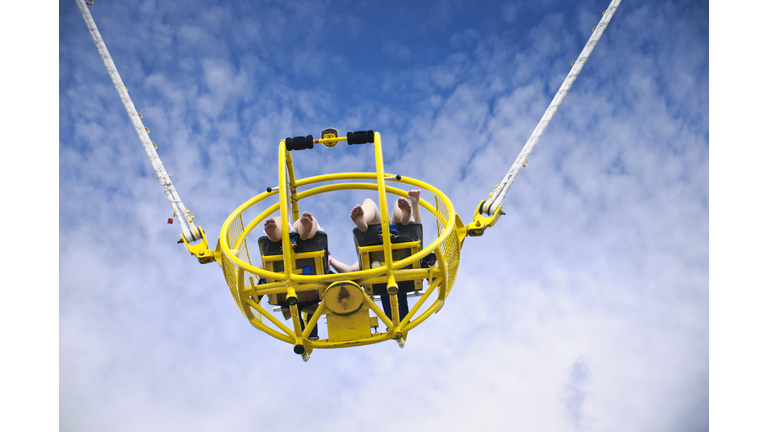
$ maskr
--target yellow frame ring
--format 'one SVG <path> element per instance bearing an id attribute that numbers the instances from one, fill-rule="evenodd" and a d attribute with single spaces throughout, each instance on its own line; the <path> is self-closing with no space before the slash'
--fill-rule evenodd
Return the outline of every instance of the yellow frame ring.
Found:
<path id="1" fill-rule="evenodd" d="M 445 215 L 422 199 L 418 204 L 434 216 L 443 229 L 435 241 L 412 256 L 396 262 L 391 262 L 391 248 L 389 255 L 390 262 L 378 268 L 355 272 L 332 275 L 307 275 L 293 274 L 291 266 L 285 266 L 285 273 L 276 273 L 261 269 L 245 262 L 234 253 L 232 249 L 239 250 L 247 237 L 261 222 L 276 211 L 280 210 L 283 233 L 288 233 L 287 211 L 290 200 L 291 213 L 297 219 L 299 201 L 308 197 L 332 191 L 355 189 L 378 190 L 382 212 L 382 224 L 387 223 L 386 193 L 408 197 L 406 191 L 390 186 L 379 187 L 388 178 L 394 177 L 383 172 L 379 134 L 375 133 L 377 173 L 345 173 L 329 174 L 295 180 L 290 153 L 286 151 L 284 141 L 280 141 L 280 185 L 278 191 L 261 193 L 240 206 L 228 217 L 223 226 L 220 237 L 220 259 L 229 261 L 238 271 L 234 288 L 228 278 L 230 289 L 236 288 L 237 295 L 236 302 L 243 313 L 255 327 L 276 338 L 292 344 L 303 342 L 308 348 L 337 348 L 377 343 L 394 337 L 396 330 L 380 308 L 366 296 L 369 308 L 391 328 L 389 332 L 354 341 L 306 341 L 306 334 L 297 335 L 299 328 L 297 322 L 293 332 L 251 298 L 259 295 L 314 290 L 320 285 L 327 285 L 338 280 L 354 280 L 366 283 L 371 280 L 394 276 L 394 280 L 412 280 L 423 273 L 432 283 L 402 321 L 407 323 L 398 329 L 405 334 L 441 308 L 450 289 L 448 273 L 452 269 L 445 264 L 445 258 L 440 248 L 456 233 L 455 212 L 450 201 L 442 192 L 430 185 L 415 179 L 401 177 L 399 181 L 432 192 L 444 205 L 447 211 Z M 228 234 L 231 226 L 237 219 L 242 223 L 242 212 L 278 193 L 280 197 L 279 202 L 267 208 L 248 224 L 230 248 Z M 434 251 L 438 259 L 438 267 L 419 271 L 402 269 Z M 339 183 L 317 187 L 297 194 L 298 187 L 331 181 L 346 180 L 374 180 L 378 183 Z M 258 286 L 245 286 L 245 271 L 254 275 L 281 281 Z M 438 286 L 438 297 L 432 305 L 415 319 L 412 318 Z M 325 311 L 322 300 L 313 318 L 306 326 L 304 333 L 308 333 Z M 284 244 L 284 261 L 290 261 L 292 254 L 290 244 Z M 265 315 L 282 333 L 264 323 L 260 318 Z M 458 268 L 458 256 L 453 267 Z M 284 243 L 289 240 L 284 234 Z"/>
<path id="2" fill-rule="evenodd" d="M 269 216 L 278 210 L 278 204 L 274 204 L 265 210 L 250 222 L 231 249 L 228 245 L 226 237 L 226 229 L 232 221 L 250 207 L 276 193 L 275 192 L 260 194 L 247 202 L 236 210 L 226 221 L 222 230 L 221 240 L 222 251 L 239 266 L 261 277 L 283 280 L 289 279 L 284 273 L 271 272 L 246 263 L 232 253 L 232 249 L 239 249 L 245 238 Z M 435 208 L 422 199 L 419 204 L 446 225 L 447 229 L 428 247 L 408 258 L 398 261 L 397 265 L 393 265 L 393 269 L 399 269 L 414 263 L 434 251 L 451 234 L 450 230 L 455 223 L 453 219 L 449 224 Z M 293 280 L 307 283 L 330 282 L 352 279 L 343 275 L 355 275 L 365 277 L 381 276 L 386 271 L 381 267 L 376 269 L 333 275 L 292 275 Z M 322 193 L 341 190 L 377 190 L 377 185 L 369 183 L 340 183 L 342 184 L 327 185 L 302 192 L 298 194 L 298 200 Z M 431 191 L 437 191 L 433 187 L 425 183 L 402 177 L 401 181 Z M 407 192 L 388 185 L 386 189 L 387 193 L 408 197 Z M 347 178 L 359 178 L 355 174 L 365 175 L 369 173 L 351 173 L 337 175 Z M 318 179 L 304 184 L 309 184 L 328 180 Z M 266 294 L 260 290 L 256 294 Z"/>
<path id="3" fill-rule="evenodd" d="M 429 279 L 435 276 L 436 280 L 401 321 L 409 323 L 402 327 L 401 332 L 406 332 L 415 327 L 440 308 L 448 293 L 446 272 L 448 267 L 441 265 L 438 271 L 432 270 Z M 293 281 L 308 283 L 306 290 L 314 290 L 317 285 L 326 285 L 338 280 L 356 280 L 363 284 L 374 278 L 385 276 L 387 269 L 382 266 L 376 269 L 332 275 L 316 275 L 312 276 L 292 274 Z M 242 302 L 253 307 L 263 315 L 273 316 L 256 305 L 247 297 L 253 296 L 288 292 L 286 284 L 274 283 L 263 285 L 256 289 L 248 289 L 243 285 L 244 279 L 241 272 L 238 276 L 238 290 Z M 444 260 L 438 249 L 451 232 L 449 227 L 442 235 L 421 251 L 408 258 L 393 263 L 392 271 L 410 265 L 435 250 L 439 261 Z M 222 251 L 239 264 L 239 268 L 259 276 L 286 281 L 285 273 L 275 273 L 249 265 L 235 256 L 227 245 L 226 235 L 222 233 Z M 358 189 L 377 190 L 377 185 L 369 183 L 343 183 L 315 188 L 298 194 L 298 200 L 322 193 L 340 190 Z M 284 330 L 285 334 L 273 333 L 273 329 L 264 325 L 247 309 L 242 311 L 256 327 L 277 338 L 293 344 L 296 336 L 278 321 L 270 320 Z M 257 216 L 248 226 L 235 244 L 233 249 L 239 249 L 247 235 L 278 208 L 278 204 L 274 204 Z M 438 285 L 438 297 L 433 305 L 416 319 L 411 319 Z M 333 348 L 352 345 L 348 342 L 329 342 L 313 341 L 312 346 L 318 348 Z M 272 192 L 255 197 L 243 206 L 240 212 L 232 213 L 235 217 L 241 215 L 244 210 L 276 193 Z M 447 222 L 435 208 L 427 203 L 420 200 L 420 204 L 442 222 Z M 404 182 L 434 192 L 433 186 L 406 178 Z M 388 185 L 387 192 L 407 197 L 407 192 Z M 368 338 L 366 343 L 375 343 L 392 338 L 386 335 L 380 338 Z M 355 173 L 339 175 L 344 177 L 355 178 Z M 389 319 L 380 316 L 386 325 Z M 370 308 L 376 313 L 378 305 Z M 295 287 L 295 291 L 302 291 L 301 287 Z M 306 329 L 314 327 L 307 323 Z M 229 218 L 223 231 L 228 227 Z M 361 173 L 366 177 L 371 177 L 366 173 Z M 423 270 L 428 275 L 431 270 Z M 315 179 L 312 183 L 323 180 Z M 314 314 L 319 316 L 319 311 Z"/>

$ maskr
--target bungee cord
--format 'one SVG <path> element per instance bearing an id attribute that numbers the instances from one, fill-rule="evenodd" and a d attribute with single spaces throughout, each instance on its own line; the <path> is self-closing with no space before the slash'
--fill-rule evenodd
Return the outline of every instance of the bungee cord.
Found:
<path id="1" fill-rule="evenodd" d="M 592 34 L 583 50 L 576 61 L 572 63 L 572 68 L 546 111 L 508 172 L 500 183 L 496 186 L 489 199 L 482 204 L 482 212 L 488 215 L 493 215 L 505 198 L 510 187 L 519 173 L 520 169 L 528 164 L 528 157 L 545 131 L 555 113 L 573 84 L 606 28 L 622 0 L 612 0 L 597 26 L 592 29 Z"/>
<path id="2" fill-rule="evenodd" d="M 166 196 L 174 211 L 173 217 L 179 222 L 184 239 L 188 242 L 192 242 L 201 239 L 201 234 L 193 222 L 193 217 L 184 205 L 174 187 L 156 151 L 156 145 L 148 137 L 149 129 L 144 126 L 141 120 L 143 116 L 138 113 L 119 74 L 84 0 L 76 0 L 81 13 L 113 83 L 148 156 Z M 94 4 L 91 0 L 88 4 Z"/>

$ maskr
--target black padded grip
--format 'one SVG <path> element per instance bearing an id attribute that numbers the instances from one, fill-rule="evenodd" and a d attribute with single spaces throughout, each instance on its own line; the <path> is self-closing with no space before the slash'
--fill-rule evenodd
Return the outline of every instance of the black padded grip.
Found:
<path id="1" fill-rule="evenodd" d="M 309 135 L 305 137 L 300 136 L 291 138 L 285 138 L 286 146 L 288 151 L 297 150 L 312 149 L 314 145 L 314 139 L 312 135 Z"/>
<path id="2" fill-rule="evenodd" d="M 374 133 L 371 129 L 367 131 L 363 131 L 349 132 L 347 134 L 347 141 L 349 145 L 357 144 L 374 143 Z"/>

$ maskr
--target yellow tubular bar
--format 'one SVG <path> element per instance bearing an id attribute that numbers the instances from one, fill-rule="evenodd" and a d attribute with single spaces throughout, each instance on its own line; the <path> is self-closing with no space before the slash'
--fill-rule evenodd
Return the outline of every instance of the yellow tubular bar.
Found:
<path id="1" fill-rule="evenodd" d="M 347 141 L 347 137 L 345 136 L 343 137 L 328 138 L 314 139 L 314 143 L 321 143 L 323 144 L 328 143 L 335 143 L 343 141 Z"/>
<path id="2" fill-rule="evenodd" d="M 379 333 L 370 337 L 370 338 L 346 341 L 331 342 L 323 341 L 313 341 L 311 346 L 316 349 L 346 348 L 351 347 L 368 345 L 377 343 L 392 339 L 390 333 Z"/>
<path id="3" fill-rule="evenodd" d="M 446 268 L 446 262 L 441 250 L 437 248 L 436 253 L 437 263 L 439 268 Z M 442 284 L 438 293 L 438 299 L 443 303 L 448 293 L 447 291 L 446 284 Z M 447 275 L 446 278 L 447 280 Z"/>
<path id="4" fill-rule="evenodd" d="M 402 341 L 406 334 L 442 307 L 453 283 L 458 266 L 460 245 L 456 239 L 463 240 L 467 230 L 456 214 L 450 201 L 442 192 L 430 185 L 415 179 L 384 173 L 380 133 L 374 133 L 375 173 L 356 172 L 327 174 L 296 180 L 291 153 L 287 151 L 285 141 L 280 141 L 278 159 L 279 189 L 261 193 L 239 206 L 225 221 L 215 253 L 216 258 L 222 265 L 233 295 L 241 310 L 255 327 L 284 342 L 303 346 L 308 353 L 314 348 L 325 349 L 366 345 L 392 339 Z M 294 267 L 296 258 L 305 258 L 306 253 L 296 254 L 291 244 L 289 219 L 299 220 L 299 201 L 312 196 L 334 191 L 355 190 L 376 190 L 383 227 L 390 224 L 387 194 L 408 198 L 408 191 L 392 186 L 387 186 L 386 182 L 394 180 L 434 194 L 437 204 L 433 205 L 422 199 L 418 205 L 433 215 L 438 223 L 438 238 L 407 258 L 393 262 L 392 248 L 406 247 L 401 244 L 393 245 L 389 235 L 382 236 L 384 259 L 381 267 L 346 274 L 304 275 Z M 388 332 L 346 341 L 309 340 L 308 335 L 318 323 L 321 315 L 328 313 L 322 294 L 331 282 L 351 280 L 359 284 L 386 283 L 392 294 L 383 296 L 382 302 L 388 301 L 392 307 L 393 319 L 388 318 L 383 311 L 368 295 L 363 296 L 366 307 L 379 319 L 379 325 L 389 327 Z M 264 257 L 265 267 L 272 268 L 268 263 L 280 258 L 284 263 L 284 272 L 279 273 L 259 268 L 251 264 L 245 239 L 275 212 L 279 212 L 282 235 L 283 256 Z M 297 293 L 313 291 L 320 293 L 320 301 L 302 332 L 301 328 L 302 316 L 296 304 L 289 304 L 291 324 L 283 323 L 254 299 L 269 294 L 284 294 L 289 302 L 297 300 Z M 405 280 L 418 281 L 424 279 L 429 280 L 429 287 L 401 321 L 398 313 L 397 285 Z M 278 202 L 269 206 L 244 226 L 242 221 L 244 212 L 271 197 L 278 197 Z M 437 267 L 404 269 L 433 252 L 437 256 Z M 313 140 L 317 143 L 346 141 L 346 137 Z M 259 276 L 275 281 L 262 285 L 254 285 Z M 300 186 L 311 188 L 298 193 Z M 428 300 L 433 303 L 422 311 Z"/>
<path id="5" fill-rule="evenodd" d="M 254 296 L 260 295 L 281 294 L 286 293 L 285 283 L 276 282 L 271 284 L 259 285 L 257 289 L 247 288 L 243 289 L 243 294 Z M 326 284 L 299 284 L 294 289 L 295 293 L 315 291 L 325 287 Z"/>
<path id="6" fill-rule="evenodd" d="M 388 280 L 388 291 L 391 311 L 392 313 L 392 322 L 393 326 L 392 330 L 398 331 L 400 326 L 399 307 L 397 295 L 397 291 L 393 292 L 389 292 L 390 285 Z M 392 279 L 392 283 L 394 283 L 394 287 L 397 288 L 397 284 Z M 386 300 L 383 297 L 382 302 Z"/>
<path id="7" fill-rule="evenodd" d="M 293 214 L 293 222 L 299 220 L 300 214 L 298 204 L 298 200 L 296 196 L 297 189 L 295 176 L 293 166 L 292 157 L 290 152 L 285 151 L 286 162 L 288 173 L 288 178 L 290 190 L 290 201 Z"/>
<path id="8" fill-rule="evenodd" d="M 265 316 L 273 323 L 282 330 L 285 334 L 280 333 L 258 321 L 250 320 L 258 328 L 274 337 L 289 343 L 293 343 L 295 336 L 291 330 L 269 313 L 259 304 L 249 298 L 244 301 L 251 306 L 264 316 Z"/>
<path id="9" fill-rule="evenodd" d="M 411 280 L 415 281 L 424 279 L 428 277 L 430 273 L 429 269 L 399 269 L 396 274 L 392 276 L 396 282 L 410 281 Z M 389 281 L 389 276 L 380 276 L 366 279 L 360 279 L 360 284 L 362 285 L 388 283 Z"/>
<path id="10" fill-rule="evenodd" d="M 301 344 L 303 340 L 302 332 L 301 327 L 301 321 L 302 319 L 298 311 L 298 307 L 294 304 L 289 306 L 293 324 L 294 326 L 294 334 L 296 335 L 293 341 L 295 345 Z"/>
<path id="11" fill-rule="evenodd" d="M 423 294 L 414 306 L 410 308 L 409 313 L 401 320 L 407 324 L 402 326 L 402 331 L 405 333 L 425 320 L 431 313 L 428 309 L 417 318 L 413 320 L 413 317 L 437 286 L 441 284 L 441 280 L 435 280 Z M 442 304 L 443 300 L 439 302 Z"/>
<path id="12" fill-rule="evenodd" d="M 303 333 L 302 337 L 307 340 L 312 329 L 316 326 L 319 319 L 326 311 L 325 303 L 321 302 L 313 314 L 313 316 L 307 324 Z M 310 344 L 311 347 L 311 341 Z"/>
<path id="13" fill-rule="evenodd" d="M 284 139 L 279 142 L 279 197 L 281 221 L 282 247 L 283 245 L 284 262 L 290 263 L 293 262 L 292 255 L 292 249 L 290 239 L 290 233 L 287 215 L 288 203 L 288 197 L 289 193 L 287 188 L 286 179 L 287 176 L 285 171 L 287 166 L 286 157 L 286 145 Z M 285 265 L 285 279 L 287 282 L 289 290 L 292 288 L 291 278 L 292 272 L 292 265 Z"/>
<path id="14" fill-rule="evenodd" d="M 392 266 L 391 241 L 388 229 L 389 225 L 388 204 L 387 206 L 386 191 L 387 187 L 384 177 L 383 158 L 381 149 L 380 134 L 377 132 L 374 133 L 374 142 L 376 162 L 377 178 L 377 185 L 382 228 L 387 227 L 387 229 L 382 229 L 382 237 L 384 250 L 385 264 L 386 270 L 391 270 Z"/>
<path id="15" fill-rule="evenodd" d="M 377 317 L 381 319 L 383 324 L 390 329 L 394 327 L 392 321 L 386 315 L 381 308 L 378 307 L 372 299 L 368 296 L 364 296 L 364 301 L 370 310 L 374 311 Z"/>

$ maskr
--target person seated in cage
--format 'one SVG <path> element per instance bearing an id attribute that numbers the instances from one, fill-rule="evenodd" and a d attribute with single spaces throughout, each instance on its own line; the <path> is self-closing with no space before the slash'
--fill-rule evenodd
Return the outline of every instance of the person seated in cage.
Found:
<path id="1" fill-rule="evenodd" d="M 421 217 L 419 208 L 420 190 L 411 190 L 409 193 L 409 199 L 401 198 L 398 199 L 390 221 L 393 224 L 407 225 L 413 222 L 421 223 Z M 364 232 L 368 231 L 369 227 L 381 224 L 381 218 L 379 209 L 375 202 L 370 199 L 366 199 L 362 204 L 354 207 L 351 212 L 350 217 L 360 231 Z M 361 266 L 359 261 L 352 265 L 345 264 L 329 256 L 329 263 L 337 272 L 342 273 L 352 272 L 361 270 Z M 401 319 L 407 315 L 409 311 L 407 300 L 407 293 L 404 289 L 397 294 L 398 302 L 398 314 Z M 382 298 L 382 308 L 384 312 L 391 320 L 392 317 L 390 301 L 384 295 Z"/>
<path id="2" fill-rule="evenodd" d="M 408 192 L 409 200 L 402 197 L 398 199 L 389 223 L 406 225 L 412 222 L 421 222 L 421 218 L 419 202 L 421 190 L 412 190 Z M 356 205 L 352 210 L 350 216 L 353 221 L 360 231 L 366 232 L 369 225 L 381 225 L 381 218 L 379 208 L 373 200 L 368 198 L 360 205 Z M 337 272 L 342 273 L 352 272 L 361 270 L 359 261 L 352 265 L 346 264 L 330 257 L 328 262 Z"/>
<path id="3" fill-rule="evenodd" d="M 397 199 L 397 204 L 392 212 L 392 217 L 388 223 L 395 224 L 407 225 L 412 222 L 417 222 L 421 223 L 421 211 L 419 208 L 419 200 L 421 197 L 421 190 L 415 189 L 408 192 L 408 199 L 401 197 Z M 366 198 L 363 203 L 352 208 L 352 211 L 349 216 L 360 231 L 364 232 L 368 231 L 368 225 L 381 225 L 381 214 L 377 205 L 372 199 Z M 360 261 L 350 265 L 330 257 L 327 262 L 339 273 L 347 273 L 360 270 Z"/>
<path id="4" fill-rule="evenodd" d="M 307 240 L 312 238 L 318 230 L 322 230 L 317 221 L 309 212 L 304 212 L 300 218 L 293 225 L 289 227 L 290 234 L 296 233 L 301 240 Z M 266 220 L 264 224 L 264 232 L 271 241 L 278 242 L 282 240 L 281 219 L 280 217 L 274 217 Z"/>
<path id="5" fill-rule="evenodd" d="M 305 240 L 312 239 L 318 231 L 323 231 L 322 227 L 320 227 L 316 219 L 308 212 L 304 212 L 299 219 L 293 225 L 289 226 L 289 234 L 293 243 L 298 239 Z M 274 217 L 266 220 L 264 224 L 264 233 L 271 242 L 282 242 L 281 217 Z M 318 340 L 318 329 L 316 325 L 310 333 L 309 338 L 314 340 Z M 258 284 L 266 283 L 266 279 L 261 278 Z M 308 313 L 307 321 L 312 319 L 312 313 Z M 304 321 L 301 319 L 301 326 L 304 330 Z M 263 269 L 265 264 L 261 263 L 259 267 Z"/>

